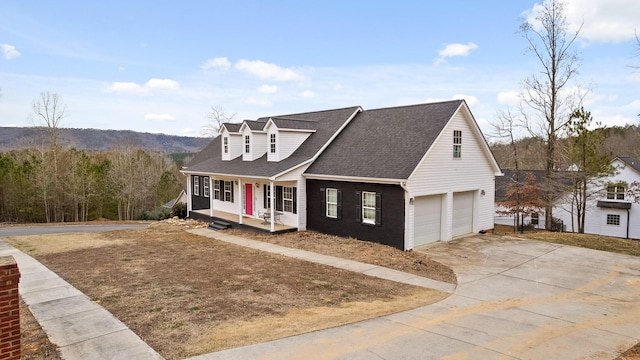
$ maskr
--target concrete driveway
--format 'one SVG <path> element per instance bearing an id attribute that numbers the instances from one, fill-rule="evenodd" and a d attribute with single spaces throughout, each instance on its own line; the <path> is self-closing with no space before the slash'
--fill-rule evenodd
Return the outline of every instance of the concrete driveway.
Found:
<path id="1" fill-rule="evenodd" d="M 440 303 L 359 323 L 251 346 L 200 356 L 195 359 L 484 359 L 611 359 L 640 340 L 640 258 L 541 242 L 486 235 L 470 237 L 446 243 L 439 243 L 419 250 L 452 267 L 458 276 L 459 284 L 453 295 Z"/>

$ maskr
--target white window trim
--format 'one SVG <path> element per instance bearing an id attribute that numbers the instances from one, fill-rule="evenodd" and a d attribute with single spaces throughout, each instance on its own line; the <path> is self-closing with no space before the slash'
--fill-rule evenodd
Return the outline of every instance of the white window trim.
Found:
<path id="1" fill-rule="evenodd" d="M 270 134 L 270 153 L 275 154 L 276 152 L 276 140 L 277 142 L 276 134 L 274 133 L 272 134 Z"/>
<path id="2" fill-rule="evenodd" d="M 199 189 L 200 177 L 198 176 L 194 176 L 192 177 L 193 181 L 193 195 L 198 196 L 199 196 Z"/>
<path id="3" fill-rule="evenodd" d="M 625 200 L 626 186 L 622 184 L 610 184 L 609 186 L 608 184 L 606 190 L 607 194 L 606 196 L 608 200 Z M 609 190 L 612 189 L 612 191 Z"/>
<path id="4" fill-rule="evenodd" d="M 293 212 L 293 187 L 283 187 L 282 194 L 282 207 L 283 211 L 288 212 Z M 290 204 L 290 208 L 288 211 L 287 208 L 287 204 Z M 286 196 L 289 195 L 289 197 Z M 286 193 L 289 192 L 288 194 Z"/>
<path id="5" fill-rule="evenodd" d="M 607 214 L 607 225 L 616 226 L 620 226 L 620 224 L 621 218 L 619 214 Z"/>
<path id="6" fill-rule="evenodd" d="M 462 131 L 460 130 L 454 130 L 453 143 L 453 158 L 457 159 L 462 157 L 461 156 L 462 136 Z M 456 135 L 459 134 L 459 136 Z"/>
<path id="7" fill-rule="evenodd" d="M 208 198 L 210 195 L 209 188 L 210 178 L 208 177 L 204 177 L 203 180 L 203 196 Z"/>
<path id="8" fill-rule="evenodd" d="M 367 224 L 371 224 L 375 225 L 376 221 L 376 194 L 375 192 L 371 192 L 363 191 L 362 194 L 362 222 Z M 368 195 L 372 195 L 374 200 L 373 206 L 371 206 L 365 205 L 365 196 Z M 365 216 L 366 212 L 366 208 L 367 209 L 373 210 L 373 218 L 368 218 Z"/>
<path id="9" fill-rule="evenodd" d="M 229 202 L 231 202 L 231 186 L 233 186 L 233 183 L 230 181 L 225 181 L 224 184 L 224 201 Z M 229 195 L 227 199 L 227 194 Z"/>
<path id="10" fill-rule="evenodd" d="M 226 135 L 223 139 L 223 143 L 224 151 L 225 154 L 228 154 L 229 146 L 228 142 L 228 138 Z"/>
<path id="11" fill-rule="evenodd" d="M 337 218 L 338 196 L 338 190 L 333 188 L 327 188 L 325 191 L 326 203 L 325 216 L 329 218 Z M 335 202 L 331 201 L 330 200 L 330 193 L 334 193 Z M 329 211 L 331 206 L 333 206 L 333 207 L 335 214 L 331 215 Z"/>
<path id="12" fill-rule="evenodd" d="M 213 187 L 214 199 L 219 200 L 221 200 L 221 195 L 220 197 L 221 192 L 220 185 L 220 180 L 214 180 L 213 183 Z M 216 195 L 217 193 L 217 197 Z"/>
<path id="13" fill-rule="evenodd" d="M 244 140 L 244 152 L 245 154 L 249 154 L 250 152 L 250 135 L 245 135 Z"/>

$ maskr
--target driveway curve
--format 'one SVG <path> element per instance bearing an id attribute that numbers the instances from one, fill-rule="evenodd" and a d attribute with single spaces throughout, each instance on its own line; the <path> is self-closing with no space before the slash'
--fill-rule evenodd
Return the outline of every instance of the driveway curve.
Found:
<path id="1" fill-rule="evenodd" d="M 199 360 L 220 359 L 489 359 L 611 359 L 640 340 L 640 258 L 636 257 L 522 239 L 485 235 L 469 237 L 445 243 L 437 243 L 419 250 L 452 267 L 458 276 L 458 286 L 453 295 L 439 303 L 417 309 L 354 324 L 260 344 L 194 357 Z"/>

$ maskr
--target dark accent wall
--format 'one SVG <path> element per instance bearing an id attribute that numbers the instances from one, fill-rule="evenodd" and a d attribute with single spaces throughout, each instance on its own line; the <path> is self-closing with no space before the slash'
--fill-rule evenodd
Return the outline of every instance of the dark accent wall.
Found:
<path id="1" fill-rule="evenodd" d="M 199 191 L 200 195 L 198 196 L 193 195 L 193 178 L 198 176 L 192 176 L 191 186 L 192 188 L 190 190 L 192 202 L 192 210 L 196 210 L 209 209 L 210 207 L 210 201 L 209 197 L 204 197 L 203 194 L 204 193 L 203 186 L 203 177 L 199 177 L 200 184 L 199 187 Z M 210 197 L 212 194 L 212 184 L 210 184 Z"/>
<path id="2" fill-rule="evenodd" d="M 392 246 L 404 251 L 404 225 L 405 221 L 404 190 L 398 185 L 363 183 L 307 179 L 307 229 L 324 233 L 370 241 Z M 379 225 L 362 224 L 358 210 L 358 195 L 363 191 L 374 192 L 379 195 L 380 204 Z M 322 189 L 333 188 L 340 190 L 342 203 L 340 218 L 326 218 L 324 210 L 325 208 Z"/>

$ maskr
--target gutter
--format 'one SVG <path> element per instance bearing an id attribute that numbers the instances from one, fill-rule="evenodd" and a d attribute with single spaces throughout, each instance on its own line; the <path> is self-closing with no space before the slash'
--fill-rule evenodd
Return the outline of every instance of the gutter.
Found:
<path id="1" fill-rule="evenodd" d="M 630 209 L 627 209 L 627 224 L 626 235 L 626 239 L 629 239 L 630 223 Z"/>

